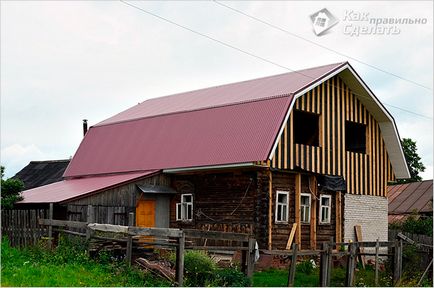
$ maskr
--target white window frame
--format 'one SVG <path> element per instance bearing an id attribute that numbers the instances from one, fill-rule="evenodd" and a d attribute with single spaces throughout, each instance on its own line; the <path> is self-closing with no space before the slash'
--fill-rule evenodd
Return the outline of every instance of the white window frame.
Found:
<path id="1" fill-rule="evenodd" d="M 308 224 L 310 223 L 311 213 L 311 194 L 307 193 L 301 193 L 300 196 L 300 222 L 303 224 Z M 309 205 L 307 206 L 302 204 L 302 200 L 301 202 L 302 197 L 308 197 L 309 199 Z M 306 207 L 310 208 L 309 209 L 309 212 L 307 216 L 307 221 L 303 221 L 303 214 L 307 213 L 306 212 Z"/>
<path id="2" fill-rule="evenodd" d="M 331 210 L 332 204 L 332 199 L 331 195 L 321 195 L 320 198 L 320 219 L 319 219 L 320 224 L 330 224 L 331 222 L 331 214 L 332 208 Z M 322 220 L 323 219 L 322 214 L 323 216 L 323 208 L 328 210 L 328 219 Z M 323 205 L 322 202 L 323 204 L 322 199 L 324 198 L 328 198 L 329 200 L 329 205 Z"/>
<path id="3" fill-rule="evenodd" d="M 276 198 L 275 217 L 275 223 L 288 223 L 289 219 L 289 192 L 287 191 L 282 191 L 278 190 L 276 193 Z M 284 219 L 278 219 L 278 211 L 279 207 L 285 207 L 286 209 L 286 213 L 283 215 Z M 286 195 L 286 203 L 280 202 L 279 201 L 279 195 Z"/>
<path id="4" fill-rule="evenodd" d="M 188 221 L 188 222 L 193 220 L 193 204 L 194 200 L 193 198 L 193 194 L 181 194 L 181 202 L 176 204 L 176 221 Z M 190 198 L 191 196 L 191 201 L 185 201 L 185 198 L 189 196 Z M 188 217 L 189 215 L 190 213 L 190 217 Z"/>

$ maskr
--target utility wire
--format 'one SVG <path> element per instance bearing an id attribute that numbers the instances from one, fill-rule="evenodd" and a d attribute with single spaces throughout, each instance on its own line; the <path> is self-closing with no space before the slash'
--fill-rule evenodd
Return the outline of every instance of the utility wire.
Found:
<path id="1" fill-rule="evenodd" d="M 174 25 L 184 29 L 195 34 L 213 41 L 227 47 L 252 57 L 286 70 L 302 75 L 313 80 L 317 79 L 313 77 L 280 64 L 273 61 L 257 55 L 217 39 L 197 31 L 168 19 L 135 5 L 134 5 L 123 0 L 120 0 L 120 2 L 143 12 L 147 14 Z M 392 107 L 403 111 L 409 113 L 431 120 L 432 118 L 428 116 L 421 114 L 396 106 L 388 104 L 389 103 L 382 102 L 384 105 Z M 341 88 L 333 85 L 329 83 L 325 82 L 326 85 L 330 87 L 337 88 L 338 90 L 342 90 Z M 370 99 L 369 97 L 351 92 L 355 95 L 361 98 Z"/>
<path id="2" fill-rule="evenodd" d="M 359 63 L 367 66 L 376 70 L 395 77 L 418 86 L 419 86 L 428 90 L 433 90 L 429 87 L 407 78 L 405 78 L 394 73 L 390 72 L 378 67 L 351 56 L 335 50 L 316 42 L 303 37 L 299 35 L 289 31 L 281 27 L 275 25 L 262 19 L 246 13 L 242 11 L 228 5 L 224 4 L 217 0 L 213 0 L 214 3 L 221 6 L 254 20 L 280 31 L 297 38 L 305 41 L 322 48 L 332 52 L 338 55 L 343 56 L 347 58 L 355 61 Z"/>

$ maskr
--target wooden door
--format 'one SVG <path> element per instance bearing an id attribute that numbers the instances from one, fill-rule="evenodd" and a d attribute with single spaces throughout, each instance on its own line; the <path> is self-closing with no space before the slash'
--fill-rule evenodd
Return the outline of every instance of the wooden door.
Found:
<path id="1" fill-rule="evenodd" d="M 150 228 L 155 227 L 155 213 L 156 201 L 154 200 L 150 200 L 146 199 L 148 200 L 142 200 L 138 201 L 136 208 L 136 226 L 142 227 L 146 227 Z"/>

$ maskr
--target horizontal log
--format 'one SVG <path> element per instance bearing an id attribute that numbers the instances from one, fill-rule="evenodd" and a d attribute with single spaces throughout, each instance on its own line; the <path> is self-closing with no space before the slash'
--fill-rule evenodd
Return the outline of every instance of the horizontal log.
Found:
<path id="1" fill-rule="evenodd" d="M 87 225 L 89 228 L 96 231 L 108 232 L 121 233 L 132 235 L 148 236 L 165 237 L 174 237 L 178 238 L 182 236 L 182 231 L 178 229 L 164 228 L 155 228 L 133 227 L 117 225 L 92 223 Z"/>
<path id="2" fill-rule="evenodd" d="M 185 249 L 200 250 L 214 251 L 218 250 L 229 251 L 236 251 L 243 250 L 247 251 L 249 250 L 248 247 L 235 246 L 231 247 L 233 246 L 185 246 Z"/>
<path id="3" fill-rule="evenodd" d="M 222 232 L 220 231 L 206 231 L 190 229 L 183 229 L 186 238 L 199 238 L 204 239 L 225 240 L 229 240 L 247 242 L 252 236 L 252 235 L 241 233 Z"/>
<path id="4" fill-rule="evenodd" d="M 83 237 L 86 237 L 86 233 L 82 233 L 68 230 L 60 229 L 52 229 L 57 232 L 66 233 L 72 235 Z"/>
<path id="5" fill-rule="evenodd" d="M 64 227 L 75 228 L 85 228 L 87 227 L 87 223 L 86 222 L 72 221 L 57 220 L 45 219 L 41 219 L 41 217 L 38 221 L 38 223 L 41 225 L 52 226 Z"/>

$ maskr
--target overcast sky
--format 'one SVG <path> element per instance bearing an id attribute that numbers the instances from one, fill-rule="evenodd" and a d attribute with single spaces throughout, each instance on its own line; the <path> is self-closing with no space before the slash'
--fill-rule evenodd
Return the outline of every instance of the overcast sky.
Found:
<path id="1" fill-rule="evenodd" d="M 12 176 L 32 160 L 66 159 L 73 156 L 82 138 L 82 119 L 88 119 L 91 126 L 146 99 L 211 86 L 287 72 L 287 70 L 232 49 L 157 18 L 117 1 L 83 1 L 9 2 L 1 1 L 1 164 L 6 166 L 6 177 Z M 418 2 L 414 1 L 380 2 L 375 1 L 355 2 L 294 1 L 290 2 L 227 2 L 223 3 L 350 57 L 388 72 L 388 74 L 258 22 L 212 2 L 128 2 L 162 17 L 250 53 L 295 70 L 348 60 L 394 117 L 401 137 L 409 137 L 417 141 L 418 151 L 427 169 L 422 175 L 424 179 L 432 179 L 433 171 L 433 1 Z M 363 18 L 420 19 L 420 23 L 384 25 L 395 29 L 392 35 L 377 34 L 349 35 L 349 27 L 376 28 Z M 314 34 L 309 16 L 326 7 L 340 22 L 321 37 Z M 393 107 L 399 107 L 425 116 L 429 119 Z M 351 21 L 364 14 L 362 21 Z"/>

